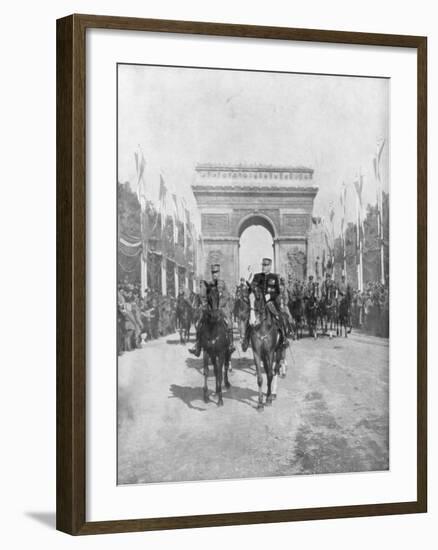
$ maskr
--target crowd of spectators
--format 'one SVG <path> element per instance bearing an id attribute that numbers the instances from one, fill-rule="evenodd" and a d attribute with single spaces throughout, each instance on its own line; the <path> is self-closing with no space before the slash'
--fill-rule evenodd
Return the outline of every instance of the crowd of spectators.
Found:
<path id="1" fill-rule="evenodd" d="M 140 348 L 145 342 L 176 332 L 176 298 L 169 296 L 164 296 L 159 292 L 146 289 L 142 298 L 140 284 L 126 281 L 118 284 L 117 317 L 118 343 L 119 354 L 133 349 Z"/>
<path id="2" fill-rule="evenodd" d="M 352 296 L 351 308 L 352 324 L 354 328 L 361 329 L 371 334 L 378 336 L 385 337 L 389 337 L 389 292 L 387 287 L 377 282 L 369 282 L 363 292 L 354 289 Z"/>
<path id="3" fill-rule="evenodd" d="M 117 322 L 119 354 L 134 349 L 142 347 L 144 343 L 175 332 L 177 327 L 176 313 L 177 307 L 177 299 L 171 296 L 164 296 L 159 292 L 147 289 L 142 298 L 140 284 L 125 281 L 118 284 Z M 363 292 L 352 289 L 350 307 L 352 327 L 376 336 L 389 337 L 389 293 L 387 287 L 377 282 L 369 282 Z M 299 286 L 295 280 L 293 285 L 288 285 L 289 294 L 291 294 L 291 287 L 304 289 L 303 281 Z"/>
<path id="4" fill-rule="evenodd" d="M 350 303 L 350 309 L 352 324 L 353 328 L 359 329 L 376 336 L 389 337 L 389 294 L 388 287 L 378 282 L 368 282 L 365 288 L 362 292 L 356 289 L 350 289 L 351 302 Z M 288 289 L 290 297 L 296 294 L 304 296 L 306 291 L 306 282 L 294 279 L 289 281 Z M 320 298 L 319 294 L 317 293 L 318 298 Z"/>

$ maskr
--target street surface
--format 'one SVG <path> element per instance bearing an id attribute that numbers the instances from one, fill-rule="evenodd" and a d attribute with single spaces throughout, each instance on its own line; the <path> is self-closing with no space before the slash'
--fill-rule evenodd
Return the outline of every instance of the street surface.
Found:
<path id="1" fill-rule="evenodd" d="M 388 340 L 354 332 L 348 338 L 338 337 L 331 340 L 326 336 L 314 340 L 308 337 L 291 343 L 288 353 L 288 369 L 286 378 L 278 380 L 278 398 L 261 412 L 257 411 L 257 386 L 251 348 L 245 354 L 239 349 L 233 354 L 230 390 L 223 392 L 224 407 L 216 407 L 215 384 L 212 367 L 209 379 L 210 403 L 203 403 L 202 360 L 189 355 L 188 348 L 193 344 L 181 345 L 177 334 L 147 343 L 144 348 L 124 353 L 118 360 L 118 483 L 122 484 L 287 475 L 385 470 L 389 468 L 388 391 L 389 360 L 388 353 Z"/>

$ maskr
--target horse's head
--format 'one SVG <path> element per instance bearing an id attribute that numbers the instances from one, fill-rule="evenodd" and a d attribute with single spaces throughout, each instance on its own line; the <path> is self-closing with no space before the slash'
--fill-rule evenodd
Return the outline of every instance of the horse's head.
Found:
<path id="1" fill-rule="evenodd" d="M 261 288 L 257 285 L 252 285 L 251 288 L 252 291 L 257 302 L 262 296 L 262 293 Z"/>
<path id="2" fill-rule="evenodd" d="M 217 286 L 212 286 L 209 290 L 207 298 L 207 302 L 210 310 L 214 311 L 219 309 L 219 302 L 220 298 L 219 294 L 219 290 Z"/>

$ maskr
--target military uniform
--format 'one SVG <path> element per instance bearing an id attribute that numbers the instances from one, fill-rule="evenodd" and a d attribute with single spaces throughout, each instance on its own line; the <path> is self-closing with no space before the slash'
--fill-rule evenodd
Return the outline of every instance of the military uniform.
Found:
<path id="1" fill-rule="evenodd" d="M 231 305 L 230 296 L 227 289 L 226 283 L 221 279 L 213 277 L 215 273 L 220 273 L 220 264 L 213 264 L 211 267 L 211 271 L 213 280 L 209 282 L 203 281 L 200 291 L 200 295 L 203 313 L 197 326 L 196 345 L 188 351 L 199 358 L 201 351 L 200 334 L 205 313 L 209 306 L 210 293 L 215 287 L 217 290 L 219 298 L 218 309 L 221 311 L 228 335 L 229 349 L 230 356 L 235 349 L 233 343 L 233 329 Z"/>
<path id="2" fill-rule="evenodd" d="M 265 303 L 272 301 L 276 302 L 276 301 L 280 294 L 280 286 L 279 275 L 272 273 L 259 273 L 254 276 L 251 286 L 259 288 L 265 299 Z"/>
<path id="3" fill-rule="evenodd" d="M 292 316 L 289 307 L 290 295 L 289 291 L 283 281 L 280 281 L 280 297 L 279 295 L 280 303 L 280 309 L 285 317 L 287 318 L 288 324 L 287 331 L 289 335 L 292 331 L 293 321 Z"/>
<path id="4" fill-rule="evenodd" d="M 281 299 L 280 278 L 278 274 L 265 272 L 255 274 L 251 284 L 251 290 L 258 289 L 261 293 L 265 303 L 278 321 L 281 335 L 281 346 L 288 347 L 287 334 L 287 322 L 285 318 L 285 314 L 281 311 Z M 248 348 L 249 342 L 249 330 L 247 330 L 242 343 L 242 349 L 244 352 Z M 267 262 L 272 263 L 272 261 L 264 257 L 263 263 Z"/>
<path id="5" fill-rule="evenodd" d="M 318 284 L 313 281 L 313 277 L 309 277 L 309 280 L 305 287 L 304 297 L 305 299 L 309 299 L 312 297 L 318 297 Z"/>
<path id="6" fill-rule="evenodd" d="M 321 297 L 324 299 L 330 298 L 334 298 L 336 294 L 336 287 L 334 283 L 330 278 L 326 278 L 321 287 Z"/>

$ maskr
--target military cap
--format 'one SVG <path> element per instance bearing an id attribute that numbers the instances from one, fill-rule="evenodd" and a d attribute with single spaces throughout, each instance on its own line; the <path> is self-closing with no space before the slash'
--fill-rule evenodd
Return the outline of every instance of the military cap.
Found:
<path id="1" fill-rule="evenodd" d="M 268 265 L 272 264 L 272 259 L 270 258 L 263 258 L 262 260 L 262 264 L 268 264 Z"/>
<path id="2" fill-rule="evenodd" d="M 212 264 L 211 267 L 211 271 L 212 273 L 219 272 L 220 272 L 220 264 Z"/>

